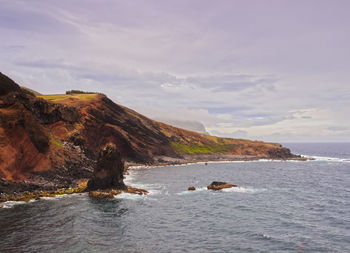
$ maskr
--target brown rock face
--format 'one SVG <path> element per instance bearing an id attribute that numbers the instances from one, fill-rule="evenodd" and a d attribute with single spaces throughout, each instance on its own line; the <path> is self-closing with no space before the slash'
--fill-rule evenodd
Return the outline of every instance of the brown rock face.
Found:
<path id="1" fill-rule="evenodd" d="M 20 91 L 20 87 L 12 80 L 6 76 L 4 75 L 0 72 L 0 96 L 5 95 L 11 92 L 16 92 Z"/>
<path id="2" fill-rule="evenodd" d="M 280 148 L 274 148 L 269 150 L 268 153 L 269 154 L 271 158 L 288 158 L 293 157 L 293 154 L 291 153 L 290 149 L 282 147 L 278 147 Z M 294 157 L 298 157 L 296 156 L 294 156 Z"/>
<path id="3" fill-rule="evenodd" d="M 189 186 L 191 187 L 188 187 L 188 191 L 195 191 L 197 189 L 193 186 Z"/>
<path id="4" fill-rule="evenodd" d="M 216 181 L 212 182 L 208 187 L 207 185 L 207 189 L 216 190 L 220 190 L 226 188 L 238 187 L 236 186 L 238 185 L 234 185 L 229 183 L 223 182 L 219 182 Z"/>
<path id="5" fill-rule="evenodd" d="M 117 152 L 116 147 L 113 143 L 108 143 L 100 152 L 98 159 L 97 164 L 92 177 L 88 183 L 87 189 L 91 191 L 97 190 L 110 189 L 116 189 L 125 190 L 126 187 L 123 181 L 123 175 L 124 165 L 122 161 L 119 153 Z"/>

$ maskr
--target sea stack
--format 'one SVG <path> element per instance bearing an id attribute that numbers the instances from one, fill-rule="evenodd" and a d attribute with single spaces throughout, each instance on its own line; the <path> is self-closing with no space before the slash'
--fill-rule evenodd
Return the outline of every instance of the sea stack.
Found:
<path id="1" fill-rule="evenodd" d="M 98 190 L 113 189 L 122 190 L 126 190 L 127 188 L 124 183 L 123 180 L 124 163 L 122 162 L 120 154 L 117 152 L 115 144 L 109 143 L 100 151 L 96 167 L 91 178 L 88 183 L 87 190 L 91 191 Z"/>

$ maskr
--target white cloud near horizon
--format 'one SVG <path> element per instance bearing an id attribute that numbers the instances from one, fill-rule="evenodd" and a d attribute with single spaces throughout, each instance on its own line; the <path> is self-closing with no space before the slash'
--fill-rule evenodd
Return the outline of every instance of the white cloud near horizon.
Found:
<path id="1" fill-rule="evenodd" d="M 164 117 L 182 120 L 201 121 L 212 134 L 230 137 L 260 139 L 271 141 L 350 141 L 350 94 L 348 69 L 350 56 L 350 17 L 347 12 L 350 6 L 348 1 L 319 1 L 313 0 L 298 2 L 290 0 L 244 1 L 148 1 L 77 0 L 73 1 L 63 0 L 58 2 L 39 0 L 28 1 L 12 0 L 2 0 L 0 12 L 0 31 L 3 38 L 0 42 L 0 71 L 8 75 L 22 85 L 44 93 L 61 93 L 71 89 L 78 89 L 103 92 L 118 103 L 128 106 L 150 117 Z"/>

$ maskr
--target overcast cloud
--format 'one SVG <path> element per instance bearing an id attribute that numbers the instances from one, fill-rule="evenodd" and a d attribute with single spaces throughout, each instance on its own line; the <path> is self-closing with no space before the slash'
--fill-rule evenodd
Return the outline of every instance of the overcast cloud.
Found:
<path id="1" fill-rule="evenodd" d="M 203 123 L 211 134 L 233 137 L 259 139 L 270 141 L 350 141 L 350 18 L 349 13 L 350 1 L 344 0 L 327 1 L 317 0 L 296 1 L 292 0 L 241 1 L 171 0 L 164 1 L 70 0 L 51 1 L 41 0 L 0 0 L 0 71 L 8 75 L 19 83 L 42 93 L 61 93 L 71 89 L 78 89 L 103 92 L 118 103 L 128 106 L 150 117 L 197 121 Z"/>

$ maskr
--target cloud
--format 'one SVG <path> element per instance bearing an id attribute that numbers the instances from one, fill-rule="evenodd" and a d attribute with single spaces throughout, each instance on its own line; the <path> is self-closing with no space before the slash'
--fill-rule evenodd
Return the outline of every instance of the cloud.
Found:
<path id="1" fill-rule="evenodd" d="M 151 1 L 144 2 L 109 0 L 44 1 L 4 0 L 0 12 L 0 31 L 4 39 L 0 41 L 0 69 L 20 83 L 43 93 L 60 93 L 70 89 L 78 89 L 103 92 L 119 103 L 133 108 L 152 117 L 168 116 L 172 118 L 198 121 L 203 123 L 211 133 L 228 136 L 245 136 L 251 138 L 271 140 L 292 139 L 349 139 L 349 131 L 343 128 L 349 125 L 350 91 L 348 70 L 350 55 L 348 34 L 344 33 L 350 25 L 347 10 L 350 6 L 345 0 L 334 3 L 310 1 L 303 3 L 269 0 L 268 3 L 239 1 L 222 1 L 218 4 L 211 1 Z"/>
<path id="2" fill-rule="evenodd" d="M 328 130 L 335 132 L 337 132 L 350 131 L 350 127 L 344 126 L 330 126 L 332 127 L 328 127 Z"/>
<path id="3" fill-rule="evenodd" d="M 226 137 L 231 138 L 246 139 L 250 137 L 248 137 L 248 132 L 243 130 L 238 130 L 231 133 L 227 133 L 215 130 L 214 130 L 210 132 L 214 135 L 222 136 Z"/>
<path id="4" fill-rule="evenodd" d="M 190 82 L 197 84 L 202 87 L 210 89 L 217 92 L 226 92 L 239 91 L 250 88 L 263 88 L 274 89 L 274 83 L 278 80 L 273 78 L 267 78 L 263 77 L 263 78 L 251 75 L 244 75 L 220 75 L 201 77 L 190 77 L 186 79 Z"/>
<path id="5" fill-rule="evenodd" d="M 0 28 L 11 30 L 16 30 L 19 32 L 29 32 L 50 34 L 55 33 L 72 33 L 77 31 L 72 26 L 63 21 L 56 18 L 48 13 L 32 9 L 30 4 L 28 3 L 17 1 L 6 1 L 2 2 L 0 12 Z"/>

